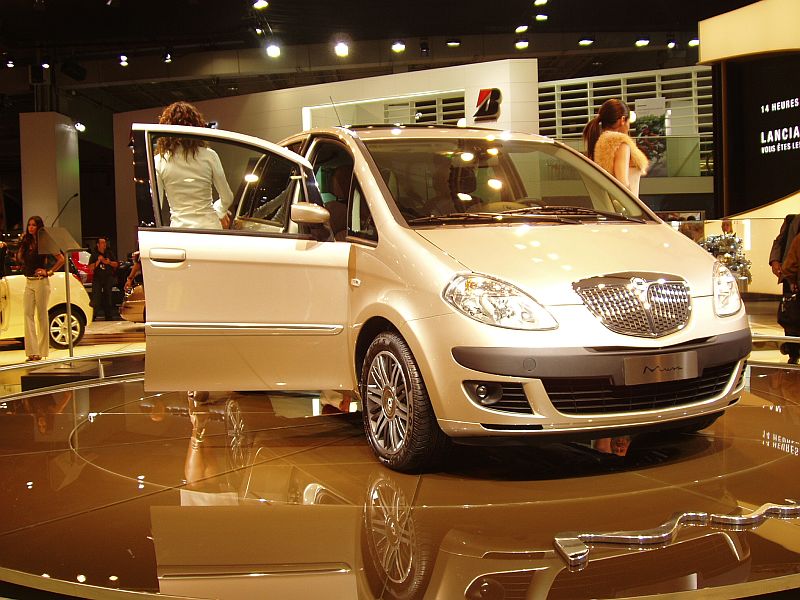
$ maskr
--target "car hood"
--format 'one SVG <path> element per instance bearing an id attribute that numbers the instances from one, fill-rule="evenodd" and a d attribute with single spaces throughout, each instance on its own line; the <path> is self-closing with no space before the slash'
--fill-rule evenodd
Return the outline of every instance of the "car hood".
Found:
<path id="1" fill-rule="evenodd" d="M 577 304 L 582 302 L 572 288 L 572 283 L 585 278 L 617 273 L 642 272 L 676 275 L 688 282 L 693 296 L 711 295 L 713 257 L 699 246 L 666 224 L 610 223 L 576 225 L 503 225 L 448 227 L 416 230 L 418 234 L 465 266 L 467 270 L 488 275 L 507 281 L 528 292 L 539 302 L 546 305 Z"/>

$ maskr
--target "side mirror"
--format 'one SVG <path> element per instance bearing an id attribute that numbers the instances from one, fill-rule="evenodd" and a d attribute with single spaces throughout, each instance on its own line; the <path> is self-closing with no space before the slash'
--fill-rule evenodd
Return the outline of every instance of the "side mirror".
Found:
<path id="1" fill-rule="evenodd" d="M 297 202 L 291 206 L 291 220 L 300 225 L 324 225 L 328 223 L 330 219 L 330 213 L 326 208 L 309 202 Z"/>

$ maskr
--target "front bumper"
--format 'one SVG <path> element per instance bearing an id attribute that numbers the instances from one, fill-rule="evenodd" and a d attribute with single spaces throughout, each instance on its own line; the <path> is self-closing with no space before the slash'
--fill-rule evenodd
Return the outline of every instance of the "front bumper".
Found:
<path id="1" fill-rule="evenodd" d="M 717 333 L 694 331 L 695 335 L 671 336 L 672 344 L 659 346 L 657 341 L 637 341 L 637 346 L 603 343 L 571 347 L 556 343 L 534 347 L 520 342 L 542 336 L 516 332 L 506 333 L 503 340 L 491 329 L 492 337 L 477 335 L 484 331 L 476 327 L 460 327 L 457 335 L 446 319 L 426 324 L 408 334 L 439 331 L 437 352 L 428 354 L 435 361 L 424 363 L 425 380 L 439 424 L 445 433 L 454 438 L 542 438 L 602 436 L 607 432 L 661 428 L 721 413 L 738 399 L 744 386 L 745 361 L 751 350 L 751 334 L 744 317 L 736 327 Z M 666 363 L 665 371 L 678 369 L 669 362 L 676 357 L 689 357 L 697 372 L 659 377 L 658 372 L 652 381 L 630 378 L 631 365 L 648 370 L 650 358 L 656 360 L 653 371 Z M 475 396 L 475 382 L 486 382 L 502 386 L 504 396 L 510 390 L 513 401 L 484 405 Z M 446 347 L 447 331 L 452 331 L 459 342 Z M 618 343 L 631 340 L 619 336 Z"/>

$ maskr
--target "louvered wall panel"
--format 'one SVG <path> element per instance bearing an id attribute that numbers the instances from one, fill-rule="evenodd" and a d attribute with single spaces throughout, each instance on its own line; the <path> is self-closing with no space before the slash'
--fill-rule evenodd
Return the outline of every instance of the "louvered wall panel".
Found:
<path id="1" fill-rule="evenodd" d="M 572 146 L 581 136 L 583 128 L 607 99 L 618 98 L 635 107 L 636 101 L 664 97 L 669 109 L 671 103 L 688 102 L 691 107 L 690 113 L 673 116 L 673 126 L 688 126 L 697 132 L 700 142 L 701 174 L 710 174 L 713 169 L 713 96 L 711 68 L 702 66 L 631 73 L 619 75 L 544 82 L 539 84 L 539 133 L 570 142 Z"/>

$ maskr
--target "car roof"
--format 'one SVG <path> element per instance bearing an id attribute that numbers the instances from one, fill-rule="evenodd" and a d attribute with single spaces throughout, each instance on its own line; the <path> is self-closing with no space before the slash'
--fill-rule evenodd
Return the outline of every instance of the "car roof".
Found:
<path id="1" fill-rule="evenodd" d="M 365 125 L 349 125 L 341 127 L 323 128 L 312 128 L 304 133 L 311 134 L 329 133 L 336 135 L 347 134 L 365 140 L 417 138 L 485 139 L 489 138 L 501 140 L 522 140 L 549 143 L 555 143 L 552 139 L 540 135 L 489 128 L 477 127 L 462 127 L 441 125 L 417 124 L 367 124 Z"/>

